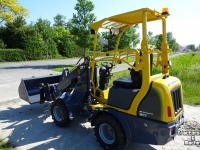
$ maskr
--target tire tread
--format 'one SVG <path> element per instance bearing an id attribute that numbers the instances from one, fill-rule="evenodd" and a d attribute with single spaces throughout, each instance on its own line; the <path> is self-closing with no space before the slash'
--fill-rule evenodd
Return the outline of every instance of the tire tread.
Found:
<path id="1" fill-rule="evenodd" d="M 51 110 L 52 119 L 53 119 L 55 124 L 60 127 L 64 127 L 68 125 L 71 121 L 69 117 L 69 113 L 63 101 L 61 100 L 56 100 L 56 101 L 52 103 Z M 54 116 L 53 113 L 53 108 L 56 106 L 60 107 L 61 110 L 63 114 L 63 118 L 62 121 L 57 121 Z"/>
<path id="2" fill-rule="evenodd" d="M 95 129 L 94 127 L 95 132 L 94 134 L 96 137 L 97 142 L 99 142 L 101 147 L 102 147 L 106 150 L 122 150 L 126 144 L 126 140 L 125 133 L 121 124 L 118 120 L 117 118 L 110 114 L 106 114 L 108 113 L 101 115 L 96 119 L 95 125 Z M 102 141 L 99 135 L 98 131 L 98 127 L 99 127 L 101 123 L 102 123 L 105 122 L 112 126 L 112 127 L 116 132 L 115 131 L 116 136 L 116 140 L 113 145 L 108 145 Z"/>

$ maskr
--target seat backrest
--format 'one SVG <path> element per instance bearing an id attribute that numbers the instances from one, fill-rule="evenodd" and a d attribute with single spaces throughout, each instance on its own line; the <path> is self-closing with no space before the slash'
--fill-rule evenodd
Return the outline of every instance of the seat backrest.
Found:
<path id="1" fill-rule="evenodd" d="M 131 78 L 133 82 L 134 88 L 140 89 L 142 84 L 142 71 L 141 70 L 137 71 L 133 70 L 135 69 L 131 69 L 130 76 L 131 74 Z M 135 63 L 133 65 L 135 68 Z"/>
<path id="2" fill-rule="evenodd" d="M 136 71 L 133 69 L 131 69 L 130 76 L 131 74 L 131 78 L 133 82 L 134 86 L 134 88 L 136 88 L 140 89 L 142 85 L 142 70 Z M 152 75 L 152 71 L 153 59 L 153 54 L 150 54 L 150 72 L 151 70 L 150 75 Z M 133 65 L 135 68 L 135 63 Z"/>

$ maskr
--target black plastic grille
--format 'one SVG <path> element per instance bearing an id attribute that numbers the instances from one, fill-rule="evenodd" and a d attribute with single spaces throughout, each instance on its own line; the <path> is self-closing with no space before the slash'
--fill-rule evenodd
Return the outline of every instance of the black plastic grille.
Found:
<path id="1" fill-rule="evenodd" d="M 177 115 L 182 109 L 182 99 L 180 86 L 179 86 L 175 88 L 171 91 L 171 94 L 173 102 L 175 115 Z"/>

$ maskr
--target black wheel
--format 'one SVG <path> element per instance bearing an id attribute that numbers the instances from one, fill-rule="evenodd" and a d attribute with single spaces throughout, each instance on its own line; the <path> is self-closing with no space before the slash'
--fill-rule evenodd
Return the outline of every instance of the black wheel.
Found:
<path id="1" fill-rule="evenodd" d="M 57 126 L 62 127 L 67 126 L 71 121 L 70 117 L 69 119 L 69 114 L 67 109 L 65 105 L 62 101 L 63 100 L 56 100 L 56 101 L 52 103 L 51 110 L 51 112 L 52 118 Z"/>
<path id="2" fill-rule="evenodd" d="M 119 150 L 123 149 L 126 144 L 126 139 L 124 131 L 119 121 L 112 116 L 110 115 L 102 115 L 98 117 L 95 123 L 95 129 L 94 127 L 95 133 L 95 137 L 96 135 L 97 141 L 101 144 L 99 145 L 105 149 L 110 150 Z"/>

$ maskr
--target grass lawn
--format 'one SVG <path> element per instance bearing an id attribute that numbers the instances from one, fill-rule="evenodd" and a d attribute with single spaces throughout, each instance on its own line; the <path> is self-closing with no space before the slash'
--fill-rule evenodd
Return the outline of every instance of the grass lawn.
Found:
<path id="1" fill-rule="evenodd" d="M 3 142 L 0 140 L 0 150 L 13 150 L 13 148 L 11 144 Z"/>
<path id="2" fill-rule="evenodd" d="M 200 103 L 200 53 L 189 53 L 187 54 L 181 55 L 171 58 L 172 63 L 172 67 L 170 71 L 170 75 L 178 77 L 181 80 L 183 88 L 184 99 L 184 103 L 189 104 L 195 105 L 199 105 Z M 130 77 L 130 73 L 128 70 L 124 70 L 122 71 L 113 73 L 113 76 L 110 81 L 109 86 L 112 86 L 113 80 L 116 80 L 117 78 L 124 77 Z M 161 71 L 161 67 L 153 67 L 153 74 L 160 73 Z M 68 65 L 65 66 L 60 66 L 52 69 L 52 70 L 57 71 L 62 71 L 62 68 L 67 66 Z M 75 66 L 73 65 L 69 65 L 68 64 L 69 69 L 71 69 Z M 127 61 L 132 62 L 132 58 Z"/>
<path id="3" fill-rule="evenodd" d="M 71 64 L 73 65 L 63 65 L 55 67 L 52 68 L 53 72 L 54 71 L 62 72 L 63 70 L 63 68 L 68 67 L 69 69 L 70 70 L 74 68 L 75 66 L 75 64 Z"/>

